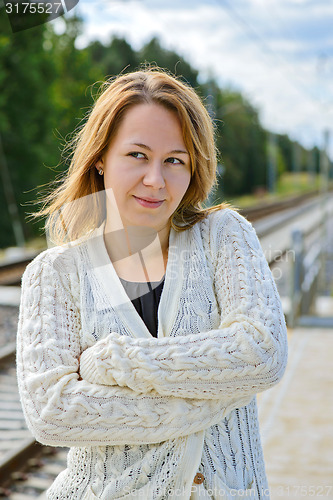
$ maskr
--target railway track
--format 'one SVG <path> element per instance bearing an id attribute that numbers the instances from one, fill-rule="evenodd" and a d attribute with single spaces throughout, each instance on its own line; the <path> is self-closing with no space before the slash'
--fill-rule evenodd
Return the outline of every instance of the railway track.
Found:
<path id="1" fill-rule="evenodd" d="M 280 201 L 269 203 L 264 203 L 251 207 L 243 208 L 238 211 L 250 221 L 253 222 L 268 216 L 269 215 L 277 213 L 287 209 L 296 207 L 309 200 L 315 197 L 320 193 L 316 190 L 310 192 L 299 195 L 292 196 Z"/>
<path id="2" fill-rule="evenodd" d="M 51 484 L 55 478 L 66 466 L 67 449 L 56 449 L 44 446 L 34 440 L 26 425 L 19 399 L 16 376 L 15 360 L 16 350 L 15 342 L 0 349 L 0 498 L 5 498 L 9 500 L 25 500 L 43 498 L 44 492 Z"/>
<path id="3" fill-rule="evenodd" d="M 19 260 L 17 260 L 10 262 L 6 262 L 0 263 L 0 286 L 15 286 L 15 285 L 19 286 L 21 277 L 27 265 L 32 261 L 34 257 L 38 255 L 38 252 L 32 254 L 32 255 L 28 257 L 24 257 Z"/>
<path id="4" fill-rule="evenodd" d="M 45 491 L 52 483 L 57 475 L 66 468 L 67 449 L 46 447 L 36 442 L 27 428 L 24 418 L 19 399 L 16 377 L 15 358 L 15 336 L 10 343 L 0 347 L 0 499 L 16 500 L 45 499 Z M 21 276 L 26 266 L 32 259 L 26 259 L 23 261 L 0 266 L 0 284 L 20 284 Z M 241 211 L 249 220 L 253 221 L 266 215 L 289 208 L 290 204 L 290 199 L 287 203 L 272 204 L 268 209 L 268 206 L 251 209 L 252 213 Z M 294 198 L 292 206 L 296 207 L 312 196 Z"/>

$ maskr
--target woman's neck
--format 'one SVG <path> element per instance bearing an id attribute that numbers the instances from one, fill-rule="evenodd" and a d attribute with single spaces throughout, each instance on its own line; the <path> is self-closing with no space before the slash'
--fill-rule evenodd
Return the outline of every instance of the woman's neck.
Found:
<path id="1" fill-rule="evenodd" d="M 135 226 L 125 226 L 121 229 L 112 228 L 112 225 L 107 221 L 105 225 L 104 234 L 104 240 L 107 251 L 117 273 L 121 278 L 133 281 L 159 281 L 165 273 L 167 264 L 169 243 L 170 225 L 159 231 L 152 228 Z"/>

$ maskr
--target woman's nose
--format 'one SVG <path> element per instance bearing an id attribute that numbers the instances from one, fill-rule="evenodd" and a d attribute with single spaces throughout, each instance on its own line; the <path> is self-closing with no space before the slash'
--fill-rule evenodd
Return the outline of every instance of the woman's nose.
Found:
<path id="1" fill-rule="evenodd" d="M 160 161 L 156 161 L 149 163 L 143 179 L 143 184 L 148 185 L 158 189 L 165 187 L 165 181 L 163 171 L 163 166 Z"/>

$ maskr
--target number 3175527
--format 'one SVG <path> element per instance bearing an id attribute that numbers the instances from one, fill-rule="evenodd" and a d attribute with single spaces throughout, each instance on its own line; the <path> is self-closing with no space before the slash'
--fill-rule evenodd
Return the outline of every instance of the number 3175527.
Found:
<path id="1" fill-rule="evenodd" d="M 7 2 L 5 5 L 6 13 L 11 14 L 36 14 L 34 13 L 43 14 L 56 14 L 62 6 L 61 2 L 56 3 L 32 2 L 33 3 L 27 2 L 22 2 L 11 3 Z"/>

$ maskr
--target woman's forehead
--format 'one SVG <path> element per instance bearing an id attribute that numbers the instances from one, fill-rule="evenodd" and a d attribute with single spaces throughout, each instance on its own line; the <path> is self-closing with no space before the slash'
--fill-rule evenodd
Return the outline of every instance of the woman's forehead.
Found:
<path id="1" fill-rule="evenodd" d="M 163 144 L 164 145 L 168 144 L 172 151 L 187 152 L 184 142 L 181 124 L 176 114 L 162 106 L 157 104 L 139 104 L 132 107 L 126 112 L 117 129 L 114 138 L 115 141 L 136 145 L 144 145 L 148 150 L 152 149 L 153 145 Z"/>

